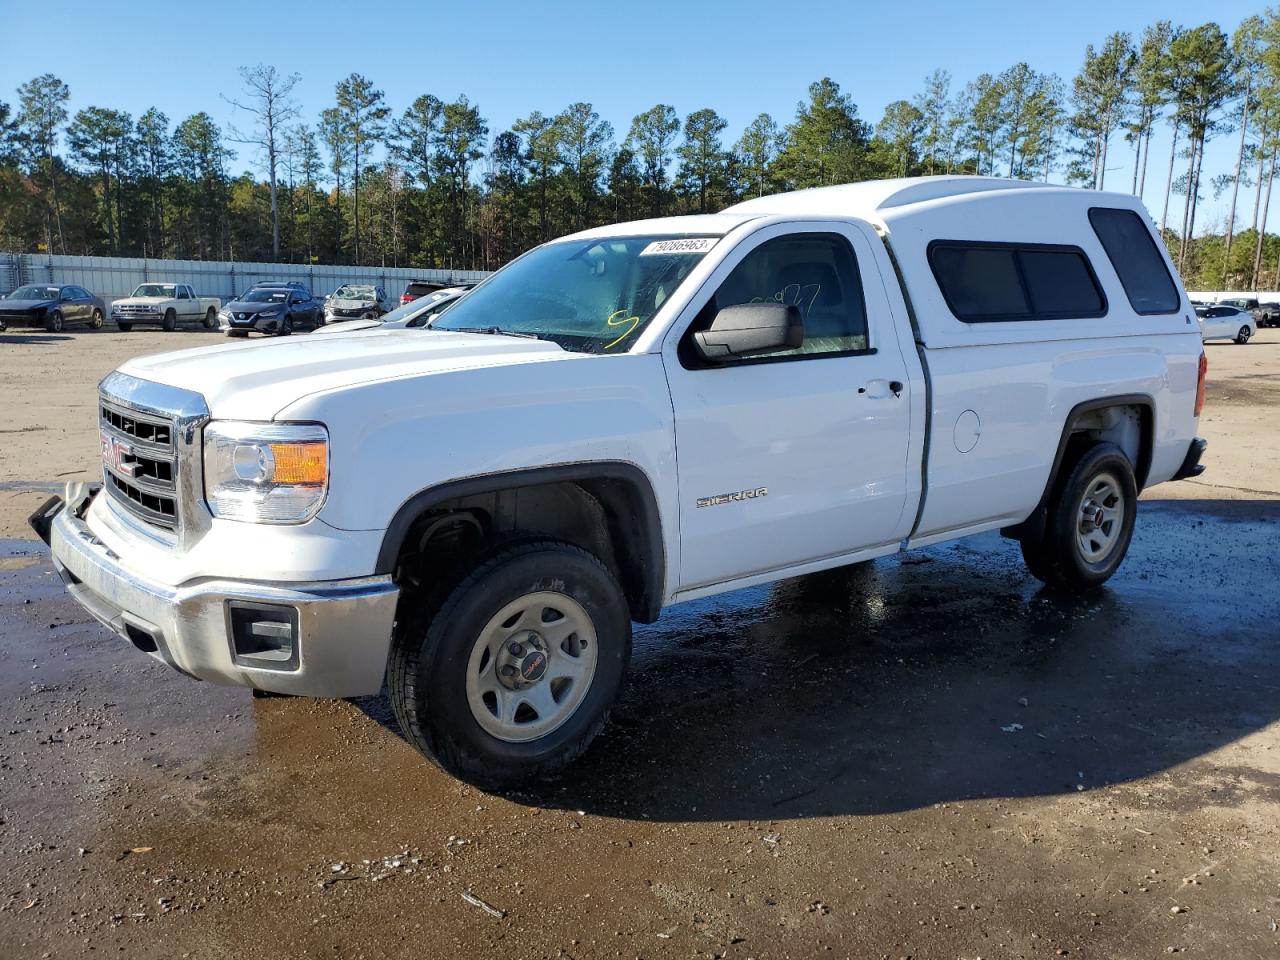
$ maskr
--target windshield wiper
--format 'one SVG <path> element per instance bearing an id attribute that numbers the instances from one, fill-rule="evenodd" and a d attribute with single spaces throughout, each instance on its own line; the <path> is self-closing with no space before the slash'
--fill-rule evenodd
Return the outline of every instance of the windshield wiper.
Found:
<path id="1" fill-rule="evenodd" d="M 429 329 L 438 329 L 445 332 L 455 332 L 510 336 L 515 337 L 538 340 L 543 339 L 539 334 L 530 332 L 508 330 L 496 326 L 478 327 L 471 327 L 435 328 L 433 324 Z"/>

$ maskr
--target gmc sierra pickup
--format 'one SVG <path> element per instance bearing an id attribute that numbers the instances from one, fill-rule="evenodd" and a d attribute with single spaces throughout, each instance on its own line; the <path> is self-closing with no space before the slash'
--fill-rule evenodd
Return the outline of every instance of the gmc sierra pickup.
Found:
<path id="1" fill-rule="evenodd" d="M 1137 496 L 1145 486 L 1198 474 L 1204 441 L 1196 438 L 1206 368 L 1196 317 L 1145 211 L 1135 197 L 996 179 L 944 177 L 855 184 L 750 200 L 721 213 L 611 225 L 536 247 L 485 281 L 429 327 L 213 347 L 132 359 L 100 383 L 102 488 L 74 485 L 32 517 L 71 593 L 99 620 L 139 649 L 193 677 L 287 694 L 333 697 L 388 693 L 405 736 L 444 769 L 486 787 L 514 783 L 567 765 L 601 729 L 628 667 L 633 621 L 652 622 L 668 604 L 997 529 L 1019 540 L 1029 570 L 1053 589 L 1097 589 L 1120 565 L 1134 531 Z"/>

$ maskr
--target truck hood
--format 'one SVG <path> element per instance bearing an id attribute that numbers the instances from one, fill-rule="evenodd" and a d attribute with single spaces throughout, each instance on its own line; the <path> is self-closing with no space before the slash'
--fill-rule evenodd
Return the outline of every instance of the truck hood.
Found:
<path id="1" fill-rule="evenodd" d="M 115 303 L 135 305 L 156 304 L 160 304 L 170 302 L 176 299 L 172 297 L 158 297 L 127 297 L 114 301 Z"/>
<path id="2" fill-rule="evenodd" d="M 496 335 L 455 333 L 414 329 L 394 330 L 263 340 L 192 349 L 131 359 L 120 367 L 121 373 L 202 393 L 214 417 L 225 419 L 270 420 L 289 405 L 313 393 L 356 387 L 368 383 L 488 367 L 561 360 L 584 356 L 567 352 L 551 342 Z"/>

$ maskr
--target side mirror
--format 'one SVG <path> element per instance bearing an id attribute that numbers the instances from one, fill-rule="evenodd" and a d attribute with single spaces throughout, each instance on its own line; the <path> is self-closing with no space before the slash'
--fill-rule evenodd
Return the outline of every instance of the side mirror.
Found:
<path id="1" fill-rule="evenodd" d="M 718 363 L 802 346 L 804 339 L 803 318 L 797 306 L 773 302 L 730 305 L 718 311 L 708 329 L 694 333 L 694 342 L 700 355 L 709 362 Z"/>

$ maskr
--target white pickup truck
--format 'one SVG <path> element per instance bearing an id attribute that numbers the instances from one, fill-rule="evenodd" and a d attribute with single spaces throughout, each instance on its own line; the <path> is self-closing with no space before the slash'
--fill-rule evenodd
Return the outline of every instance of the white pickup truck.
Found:
<path id="1" fill-rule="evenodd" d="M 167 331 L 172 331 L 183 321 L 202 323 L 206 329 L 215 329 L 221 304 L 220 299 L 211 297 L 197 297 L 190 285 L 178 283 L 147 282 L 137 286 L 129 297 L 114 301 L 111 308 L 112 319 L 121 331 L 128 331 L 140 324 L 157 325 Z"/>
<path id="2" fill-rule="evenodd" d="M 596 228 L 537 247 L 488 279 L 428 328 L 231 345 L 132 359 L 100 384 L 103 488 L 74 485 L 32 517 L 71 593 L 103 623 L 142 650 L 193 677 L 287 694 L 339 697 L 374 694 L 385 684 L 407 738 L 443 768 L 480 785 L 510 784 L 568 764 L 602 728 L 629 661 L 632 621 L 653 622 L 669 604 L 998 529 L 1020 540 L 1030 572 L 1057 590 L 1097 589 L 1125 557 L 1142 488 L 1199 473 L 1205 362 L 1195 315 L 1144 210 L 1135 197 L 993 179 L 953 177 L 864 183 L 750 200 L 718 215 L 677 217 Z"/>

